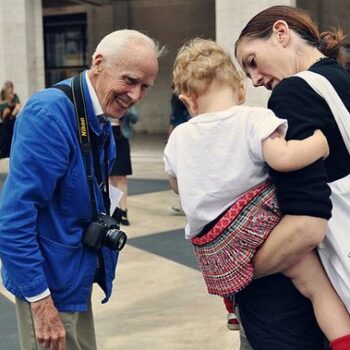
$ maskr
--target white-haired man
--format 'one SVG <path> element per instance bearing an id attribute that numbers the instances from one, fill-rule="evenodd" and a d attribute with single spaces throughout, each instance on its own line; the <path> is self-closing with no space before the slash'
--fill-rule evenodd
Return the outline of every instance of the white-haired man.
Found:
<path id="1" fill-rule="evenodd" d="M 2 274 L 5 287 L 16 296 L 17 316 L 22 349 L 96 349 L 96 344 L 90 298 L 93 282 L 98 282 L 107 296 L 103 302 L 107 301 L 111 294 L 118 252 L 107 245 L 100 247 L 86 244 L 86 233 L 94 218 L 93 208 L 99 214 L 108 212 L 107 185 L 109 172 L 104 169 L 110 167 L 115 157 L 115 151 L 109 118 L 121 118 L 128 109 L 143 98 L 148 88 L 153 85 L 158 72 L 158 58 L 161 52 L 153 40 L 141 33 L 133 30 L 120 30 L 107 35 L 98 45 L 92 58 L 91 68 L 80 76 L 81 88 L 86 107 L 86 118 L 91 144 L 91 152 L 85 155 L 78 135 L 84 135 L 84 124 L 78 128 L 74 104 L 62 85 L 71 86 L 71 79 L 60 83 L 61 89 L 51 88 L 40 91 L 32 96 L 22 111 L 14 135 L 9 174 L 5 182 L 0 202 L 0 255 L 3 265 Z M 94 175 L 89 180 L 89 172 Z"/>

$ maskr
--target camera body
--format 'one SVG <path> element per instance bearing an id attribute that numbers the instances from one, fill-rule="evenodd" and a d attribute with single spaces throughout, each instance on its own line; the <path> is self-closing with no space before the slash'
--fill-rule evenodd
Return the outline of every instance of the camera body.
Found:
<path id="1" fill-rule="evenodd" d="M 102 213 L 97 216 L 96 220 L 91 222 L 88 227 L 83 237 L 83 243 L 88 246 L 99 250 L 102 246 L 106 246 L 113 250 L 118 251 L 122 250 L 125 245 L 127 240 L 127 236 L 124 232 L 119 230 L 119 223 L 111 217 Z"/>

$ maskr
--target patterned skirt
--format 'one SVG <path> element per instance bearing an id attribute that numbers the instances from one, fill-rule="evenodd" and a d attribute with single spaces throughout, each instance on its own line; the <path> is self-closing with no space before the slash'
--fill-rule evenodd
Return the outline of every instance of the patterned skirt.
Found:
<path id="1" fill-rule="evenodd" d="M 205 281 L 210 294 L 225 296 L 238 292 L 249 284 L 253 278 L 254 270 L 252 259 L 256 251 L 262 244 L 268 235 L 281 219 L 281 214 L 278 207 L 274 186 L 269 181 L 261 184 L 241 196 L 215 225 L 210 231 L 201 236 L 192 238 L 192 246 Z"/>

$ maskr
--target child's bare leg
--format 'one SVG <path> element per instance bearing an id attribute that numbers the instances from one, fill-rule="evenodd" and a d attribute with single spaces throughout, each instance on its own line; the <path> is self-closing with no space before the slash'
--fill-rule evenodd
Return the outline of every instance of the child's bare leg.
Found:
<path id="1" fill-rule="evenodd" d="M 290 278 L 297 289 L 312 302 L 317 322 L 329 341 L 339 338 L 350 333 L 350 316 L 345 306 L 334 289 L 325 272 L 316 252 L 314 251 L 307 255 L 294 265 L 283 272 L 286 276 Z"/>
<path id="2" fill-rule="evenodd" d="M 237 317 L 235 313 L 235 302 L 234 295 L 230 295 L 230 296 L 223 297 L 223 299 L 227 312 L 228 312 L 227 317 L 227 326 L 229 330 L 239 330 L 239 323 Z"/>

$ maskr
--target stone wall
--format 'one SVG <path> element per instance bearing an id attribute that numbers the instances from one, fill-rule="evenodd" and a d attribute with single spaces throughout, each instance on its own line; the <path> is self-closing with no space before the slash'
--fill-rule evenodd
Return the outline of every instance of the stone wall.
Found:
<path id="1" fill-rule="evenodd" d="M 77 12 L 85 12 L 87 16 L 88 57 L 90 57 L 99 41 L 108 33 L 116 29 L 130 28 L 138 30 L 154 38 L 162 45 L 167 46 L 167 54 L 159 60 L 160 70 L 155 86 L 150 90 L 145 98 L 139 105 L 140 119 L 135 128 L 137 132 L 150 133 L 163 133 L 167 132 L 169 121 L 171 89 L 171 75 L 174 58 L 179 47 L 187 40 L 196 36 L 215 39 L 215 0 L 152 0 L 124 1 L 120 0 L 104 6 L 96 6 L 86 5 L 44 9 L 44 15 L 53 15 Z"/>
<path id="2" fill-rule="evenodd" d="M 23 102 L 34 92 L 44 87 L 44 73 L 42 29 L 42 13 L 41 0 L 14 0 L 10 1 L 4 0 L 0 0 L 0 44 L 1 48 L 0 59 L 0 90 L 5 80 L 13 80 L 15 87 L 15 91 Z"/>
<path id="3" fill-rule="evenodd" d="M 163 133 L 167 131 L 170 110 L 171 80 L 172 65 L 178 48 L 187 40 L 196 36 L 215 39 L 220 43 L 231 50 L 240 31 L 251 17 L 264 8 L 282 4 L 307 8 L 323 29 L 340 25 L 346 33 L 350 33 L 350 22 L 346 21 L 350 10 L 350 2 L 346 0 L 193 0 L 139 0 L 135 1 L 119 0 L 104 6 L 83 5 L 43 8 L 44 15 L 53 15 L 83 12 L 87 14 L 88 55 L 90 57 L 99 40 L 108 33 L 116 29 L 133 28 L 146 33 L 168 47 L 168 54 L 160 59 L 160 69 L 158 78 L 154 87 L 139 105 L 140 121 L 136 126 L 136 132 Z M 0 0 L 0 41 L 4 49 L 0 54 L 0 85 L 7 79 L 13 80 L 20 96 L 23 100 L 34 91 L 44 86 L 44 73 L 43 69 L 41 5 L 41 0 Z M 247 105 L 265 106 L 269 93 L 263 88 L 253 88 L 249 80 L 247 83 Z"/>
<path id="4" fill-rule="evenodd" d="M 218 43 L 229 49 L 233 53 L 235 41 L 246 24 L 254 15 L 265 8 L 276 5 L 286 5 L 295 6 L 295 0 L 264 0 L 259 1 L 251 0 L 216 0 L 216 36 Z M 266 107 L 267 101 L 270 94 L 264 87 L 254 88 L 249 79 L 246 79 L 246 85 L 247 91 L 245 105 Z"/>

